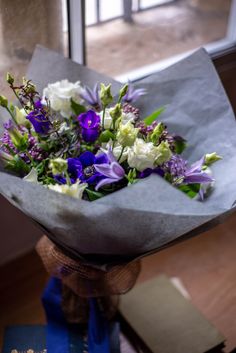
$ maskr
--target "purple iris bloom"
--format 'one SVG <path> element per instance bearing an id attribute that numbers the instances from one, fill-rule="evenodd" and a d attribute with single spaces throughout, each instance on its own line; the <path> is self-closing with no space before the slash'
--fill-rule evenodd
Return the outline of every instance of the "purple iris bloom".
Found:
<path id="1" fill-rule="evenodd" d="M 100 108 L 101 106 L 101 104 L 99 94 L 99 90 L 97 82 L 93 88 L 94 89 L 88 88 L 90 87 L 85 86 L 82 93 L 80 93 L 81 98 L 82 98 L 90 105 L 96 108 Z"/>
<path id="2" fill-rule="evenodd" d="M 82 129 L 82 137 L 84 141 L 88 143 L 92 143 L 95 142 L 99 135 L 100 125 L 100 116 L 99 116 L 92 110 L 90 110 L 85 113 L 80 114 L 78 118 L 78 120 Z"/>
<path id="3" fill-rule="evenodd" d="M 121 165 L 118 163 L 113 154 L 111 150 L 109 150 L 107 155 L 108 161 L 107 163 L 99 164 L 95 164 L 94 167 L 96 171 L 105 177 L 101 180 L 98 183 L 95 188 L 95 190 L 97 190 L 101 187 L 105 185 L 120 181 L 120 180 L 124 178 L 125 174 L 125 172 Z"/>
<path id="4" fill-rule="evenodd" d="M 128 88 L 127 92 L 123 98 L 123 102 L 124 101 L 128 103 L 131 103 L 137 101 L 141 96 L 146 94 L 147 93 L 146 89 L 142 88 L 135 89 L 132 85 L 129 85 Z"/>

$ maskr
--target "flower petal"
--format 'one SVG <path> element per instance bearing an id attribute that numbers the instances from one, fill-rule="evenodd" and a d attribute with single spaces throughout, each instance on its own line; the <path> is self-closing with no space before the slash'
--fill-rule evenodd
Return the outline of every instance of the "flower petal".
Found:
<path id="1" fill-rule="evenodd" d="M 95 158 L 94 154 L 92 152 L 88 151 L 87 151 L 83 153 L 79 156 L 78 160 L 79 159 L 83 166 L 84 167 L 90 166 L 94 164 Z"/>
<path id="2" fill-rule="evenodd" d="M 119 181 L 120 180 L 110 178 L 107 178 L 103 179 L 99 182 L 95 188 L 96 191 L 100 188 L 105 185 L 111 184 L 111 183 Z"/>

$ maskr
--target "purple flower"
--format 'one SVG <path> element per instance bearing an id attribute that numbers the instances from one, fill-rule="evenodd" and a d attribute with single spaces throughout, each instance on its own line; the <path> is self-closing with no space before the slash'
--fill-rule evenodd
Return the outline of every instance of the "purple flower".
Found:
<path id="1" fill-rule="evenodd" d="M 80 93 L 81 98 L 82 98 L 90 105 L 94 107 L 99 109 L 101 106 L 101 104 L 99 96 L 99 91 L 98 84 L 96 83 L 93 89 L 89 88 L 90 87 L 85 86 L 82 93 Z"/>
<path id="2" fill-rule="evenodd" d="M 157 174 L 161 176 L 162 177 L 164 177 L 164 173 L 165 174 L 163 170 L 159 167 L 153 169 L 149 168 L 145 169 L 144 171 L 140 172 L 139 177 L 140 178 L 142 179 L 147 177 L 154 173 L 155 174 Z"/>
<path id="3" fill-rule="evenodd" d="M 95 190 L 97 190 L 101 187 L 105 185 L 120 181 L 120 180 L 124 178 L 125 174 L 125 172 L 121 165 L 117 162 L 111 150 L 109 150 L 107 155 L 108 159 L 108 163 L 98 164 L 100 165 L 96 164 L 94 166 L 95 170 L 105 177 L 101 180 L 98 183 L 95 188 Z"/>
<path id="4" fill-rule="evenodd" d="M 36 133 L 41 134 L 47 134 L 50 128 L 50 122 L 47 116 L 47 114 L 45 110 L 44 110 L 40 100 L 39 100 L 34 103 L 34 107 L 35 109 L 29 113 L 26 117 L 31 123 L 33 126 Z"/>
<path id="5" fill-rule="evenodd" d="M 100 116 L 99 116 L 92 110 L 90 110 L 85 113 L 80 114 L 78 118 L 78 120 L 82 129 L 82 137 L 84 141 L 88 143 L 92 143 L 95 142 L 99 135 L 100 123 Z"/>
<path id="6" fill-rule="evenodd" d="M 43 108 L 43 106 L 41 102 L 41 99 L 38 100 L 35 102 L 34 103 L 35 110 L 36 108 L 38 110 Z"/>
<path id="7" fill-rule="evenodd" d="M 191 165 L 191 167 L 186 169 L 185 173 L 184 174 L 184 179 L 183 183 L 186 184 L 198 183 L 201 184 L 210 183 L 214 181 L 214 179 L 208 174 L 203 172 L 202 169 L 203 163 L 204 165 L 205 156 L 203 156 L 200 160 Z"/>
<path id="8" fill-rule="evenodd" d="M 198 161 L 193 164 L 189 167 L 187 165 L 187 161 L 178 155 L 173 155 L 170 160 L 164 165 L 164 170 L 169 173 L 170 173 L 173 178 L 174 184 L 178 185 L 183 184 L 192 184 L 199 183 L 199 184 L 212 182 L 214 180 L 208 174 L 203 172 L 202 169 L 202 165 L 203 167 L 205 157 L 203 157 Z"/>
<path id="9" fill-rule="evenodd" d="M 123 98 L 123 102 L 124 101 L 128 103 L 131 103 L 136 101 L 140 98 L 139 97 L 146 94 L 146 89 L 142 88 L 136 89 L 131 85 L 129 85 L 128 88 L 127 92 Z"/>
<path id="10" fill-rule="evenodd" d="M 68 173 L 71 179 L 71 183 L 75 183 L 79 178 L 83 182 L 90 184 L 96 184 L 103 176 L 98 172 L 96 170 L 94 164 L 98 165 L 102 164 L 107 163 L 108 159 L 105 153 L 99 154 L 101 155 L 96 156 L 89 151 L 82 153 L 79 157 L 73 158 L 67 158 L 68 168 Z M 60 183 L 65 184 L 67 179 L 62 175 L 57 175 L 53 177 Z"/>
<path id="11" fill-rule="evenodd" d="M 12 128 L 13 126 L 13 121 L 9 119 L 8 121 L 3 124 L 4 129 L 8 130 Z"/>

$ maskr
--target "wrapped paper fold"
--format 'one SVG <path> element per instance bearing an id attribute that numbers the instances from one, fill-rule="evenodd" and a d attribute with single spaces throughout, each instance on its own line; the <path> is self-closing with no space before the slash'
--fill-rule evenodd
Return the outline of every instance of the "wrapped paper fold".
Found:
<path id="1" fill-rule="evenodd" d="M 51 240 L 72 256 L 100 265 L 130 260 L 161 248 L 174 241 L 207 230 L 235 209 L 236 193 L 236 127 L 234 115 L 227 97 L 211 61 L 206 52 L 202 49 L 185 59 L 159 73 L 150 76 L 136 83 L 136 85 L 148 89 L 148 95 L 141 98 L 139 104 L 141 116 L 145 117 L 158 107 L 165 105 L 166 109 L 161 120 L 167 124 L 169 130 L 184 137 L 190 144 L 186 150 L 186 157 L 192 162 L 198 160 L 206 153 L 216 151 L 224 159 L 212 167 L 216 183 L 211 196 L 203 202 L 191 199 L 155 174 L 135 184 L 93 202 L 78 200 L 51 191 L 40 185 L 30 183 L 4 172 L 0 173 L 0 193 L 40 225 Z M 37 47 L 31 62 L 27 77 L 35 82 L 40 92 L 48 83 L 67 78 L 73 82 L 80 80 L 82 84 L 91 85 L 97 82 L 112 82 L 114 93 L 120 87 L 119 83 L 78 64 L 72 62 L 51 51 L 41 47 Z"/>

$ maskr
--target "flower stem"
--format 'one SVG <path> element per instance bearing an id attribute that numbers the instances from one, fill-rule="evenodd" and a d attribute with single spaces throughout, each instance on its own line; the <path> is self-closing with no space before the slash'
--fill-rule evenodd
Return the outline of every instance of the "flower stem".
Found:
<path id="1" fill-rule="evenodd" d="M 106 107 L 104 104 L 103 109 L 102 122 L 102 129 L 104 129 L 104 125 L 105 115 Z"/>
<path id="2" fill-rule="evenodd" d="M 65 172 L 65 173 L 67 185 L 71 186 L 69 185 L 71 185 L 71 181 L 70 177 L 67 170 L 66 172 Z"/>
<path id="3" fill-rule="evenodd" d="M 118 158 L 118 162 L 119 162 L 123 154 L 125 147 L 122 147 L 121 153 L 120 154 Z"/>
<path id="4" fill-rule="evenodd" d="M 14 115 L 11 110 L 7 107 L 6 108 L 6 109 L 10 115 L 16 125 L 18 125 L 16 120 L 15 119 Z"/>

